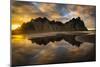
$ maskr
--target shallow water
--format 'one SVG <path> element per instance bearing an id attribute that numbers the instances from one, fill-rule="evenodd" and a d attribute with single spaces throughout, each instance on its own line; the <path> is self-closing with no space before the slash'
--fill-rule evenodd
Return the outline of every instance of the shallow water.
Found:
<path id="1" fill-rule="evenodd" d="M 46 45 L 42 45 L 44 44 L 40 45 L 35 43 L 30 42 L 32 41 L 27 39 L 30 37 L 37 37 L 41 36 L 39 37 L 43 36 L 42 37 L 50 35 L 48 36 L 52 36 L 58 33 L 62 33 L 60 32 L 53 32 L 51 33 L 44 33 L 36 34 L 32 34 L 24 35 L 26 34 L 20 35 L 12 35 L 12 64 L 15 65 L 25 65 L 44 64 L 59 63 L 75 62 L 88 61 L 94 61 L 95 59 L 95 43 L 89 42 L 85 42 L 85 41 L 78 47 L 74 45 L 74 46 L 68 42 L 64 40 L 52 42 L 51 41 Z M 69 32 L 71 33 L 65 32 L 61 32 L 68 35 L 72 34 L 74 35 L 76 34 L 80 36 L 91 35 L 95 35 L 95 32 L 93 31 L 86 32 L 80 31 L 82 32 Z M 86 34 L 83 34 L 84 33 Z"/>

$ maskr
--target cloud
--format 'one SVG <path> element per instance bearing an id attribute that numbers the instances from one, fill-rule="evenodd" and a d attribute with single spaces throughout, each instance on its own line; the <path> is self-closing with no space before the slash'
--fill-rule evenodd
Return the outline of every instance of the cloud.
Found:
<path id="1" fill-rule="evenodd" d="M 95 25 L 96 21 L 95 16 L 96 18 L 96 8 L 95 6 L 83 5 L 66 4 L 62 4 L 48 3 L 32 2 L 25 2 L 19 1 L 15 1 L 12 5 L 12 23 L 15 24 L 21 24 L 25 22 L 27 22 L 33 18 L 42 17 L 46 17 L 51 20 L 59 20 L 60 18 L 60 21 L 64 21 L 64 22 L 68 20 L 69 19 L 73 18 L 74 17 L 80 16 L 85 23 L 85 24 L 88 29 L 93 28 L 95 29 Z"/>
<path id="2" fill-rule="evenodd" d="M 85 23 L 86 27 L 88 27 L 88 29 L 93 28 L 95 29 L 96 18 L 95 20 L 96 16 L 96 7 L 94 6 L 80 5 L 67 5 L 68 9 L 67 9 L 70 13 L 69 12 L 69 17 L 73 17 L 74 16 L 75 17 L 80 16 Z"/>

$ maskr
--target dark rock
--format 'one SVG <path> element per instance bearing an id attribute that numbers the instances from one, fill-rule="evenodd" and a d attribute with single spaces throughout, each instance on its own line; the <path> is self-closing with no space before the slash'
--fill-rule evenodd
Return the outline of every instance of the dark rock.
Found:
<path id="1" fill-rule="evenodd" d="M 79 18 L 81 17 L 75 18 L 74 18 L 64 24 L 62 22 L 58 21 L 53 21 L 55 20 L 52 21 L 48 20 L 45 16 L 44 18 L 38 17 L 39 18 L 33 19 L 29 22 L 25 23 L 22 24 L 21 27 L 17 29 L 12 32 L 14 34 L 22 34 L 35 33 L 48 32 L 52 32 L 65 31 L 87 31 L 87 29 L 84 24 L 84 22 Z"/>

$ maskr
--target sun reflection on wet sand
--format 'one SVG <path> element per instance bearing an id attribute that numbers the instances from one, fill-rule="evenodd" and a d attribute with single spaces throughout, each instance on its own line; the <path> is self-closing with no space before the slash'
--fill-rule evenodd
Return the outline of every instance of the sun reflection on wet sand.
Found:
<path id="1" fill-rule="evenodd" d="M 95 53 L 95 46 L 94 48 L 95 44 L 94 43 L 90 43 L 86 42 L 82 43 L 80 47 L 74 46 L 68 42 L 64 40 L 51 42 L 51 41 L 46 45 L 40 45 L 34 42 L 33 44 L 30 39 L 29 41 L 27 35 L 12 35 L 12 64 L 15 65 L 24 65 L 24 64 L 28 65 L 33 64 L 31 65 L 38 64 L 43 64 L 54 63 L 69 62 L 84 61 L 84 59 L 87 61 L 92 60 L 90 61 L 94 60 L 93 61 L 95 60 L 95 55 L 94 57 Z"/>

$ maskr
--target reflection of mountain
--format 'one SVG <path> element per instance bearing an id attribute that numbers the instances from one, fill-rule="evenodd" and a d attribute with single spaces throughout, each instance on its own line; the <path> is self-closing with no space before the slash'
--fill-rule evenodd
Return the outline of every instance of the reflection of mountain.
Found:
<path id="1" fill-rule="evenodd" d="M 66 41 L 67 41 L 73 45 L 81 46 L 79 45 L 83 42 L 76 41 L 75 38 L 77 36 L 73 35 L 66 35 L 62 34 L 58 34 L 54 36 L 41 37 L 33 38 L 28 39 L 32 41 L 33 44 L 35 42 L 41 45 L 42 44 L 46 45 L 47 44 L 51 41 L 51 42 L 60 41 L 64 39 Z"/>
<path id="2" fill-rule="evenodd" d="M 25 23 L 23 23 L 21 27 L 16 29 L 16 30 L 13 31 L 13 34 L 27 33 L 37 32 L 35 33 L 44 32 L 50 32 L 63 31 L 87 31 L 87 29 L 84 24 L 84 22 L 79 18 L 81 17 L 75 18 L 74 18 L 64 24 L 62 22 L 58 21 L 51 21 L 44 17 L 45 18 L 38 17 L 40 18 L 33 19 L 29 22 Z"/>
<path id="3" fill-rule="evenodd" d="M 68 42 L 64 40 L 53 42 L 49 42 L 46 46 L 37 44 L 35 43 L 31 43 L 30 40 L 24 39 L 20 40 L 16 40 L 16 38 L 12 40 L 12 47 L 13 49 L 12 54 L 13 52 L 12 57 L 13 57 L 12 61 L 12 65 L 14 65 L 14 67 L 16 67 L 16 65 L 18 66 L 22 65 L 26 66 L 24 65 L 35 65 L 42 64 L 61 63 L 65 63 L 69 62 L 67 63 L 71 62 L 69 63 L 76 62 L 81 62 L 90 61 L 94 61 L 96 60 L 95 55 L 96 55 L 95 52 L 95 43 L 89 42 L 86 41 L 89 40 L 90 42 L 91 38 L 91 35 L 87 36 L 87 35 L 85 36 L 85 34 L 83 38 L 83 36 L 81 37 L 82 36 L 77 37 L 80 39 L 81 38 L 80 42 L 81 41 L 84 43 L 80 44 L 80 46 L 79 47 L 75 46 L 74 46 Z M 84 37 L 85 37 L 88 39 L 84 39 Z M 16 36 L 18 36 L 17 34 Z M 92 36 L 94 36 L 93 34 Z"/>
<path id="4" fill-rule="evenodd" d="M 40 45 L 44 44 L 45 45 L 46 45 L 50 42 L 52 42 L 64 40 L 68 42 L 73 45 L 80 46 L 81 43 L 86 42 L 95 43 L 95 35 L 80 35 L 82 36 L 76 35 L 70 35 L 62 34 L 58 34 L 53 36 L 39 37 L 35 37 L 37 38 L 33 37 L 29 38 L 30 41 L 31 39 L 32 43 L 36 43 Z"/>

